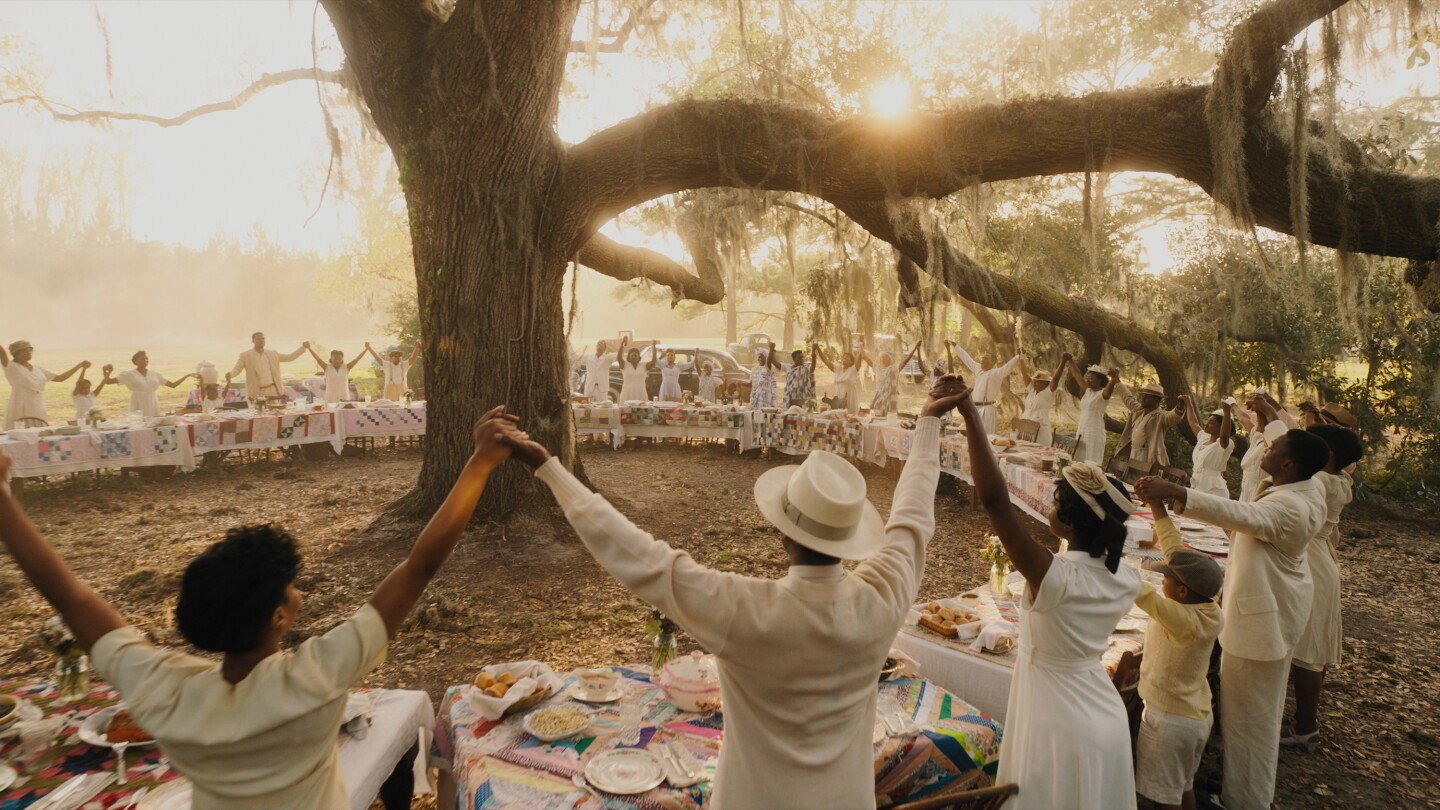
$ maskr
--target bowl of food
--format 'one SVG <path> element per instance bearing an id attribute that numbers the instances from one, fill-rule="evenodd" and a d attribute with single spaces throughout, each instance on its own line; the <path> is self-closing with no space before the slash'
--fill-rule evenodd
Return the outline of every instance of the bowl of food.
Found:
<path id="1" fill-rule="evenodd" d="M 482 670 L 471 683 L 488 697 L 499 699 L 503 699 L 509 696 L 512 689 L 518 681 L 513 673 L 501 673 L 498 677 Z M 532 692 L 506 707 L 503 714 L 511 714 L 532 708 L 551 695 L 553 690 L 549 686 L 536 683 Z"/>
<path id="2" fill-rule="evenodd" d="M 590 710 L 578 705 L 566 703 L 537 709 L 526 715 L 522 722 L 522 726 L 528 733 L 545 742 L 555 742 L 575 735 L 588 728 L 594 719 L 594 713 Z"/>
<path id="3" fill-rule="evenodd" d="M 81 725 L 77 734 L 81 741 L 98 747 L 112 748 L 121 743 L 131 747 L 143 747 L 155 744 L 155 737 L 139 726 L 130 712 L 121 706 L 114 706 L 89 715 Z"/>
<path id="4" fill-rule="evenodd" d="M 721 691 L 717 665 L 714 657 L 695 651 L 689 656 L 678 657 L 665 665 L 655 681 L 663 690 L 670 701 L 683 711 L 694 712 L 707 712 L 719 709 L 721 704 Z"/>

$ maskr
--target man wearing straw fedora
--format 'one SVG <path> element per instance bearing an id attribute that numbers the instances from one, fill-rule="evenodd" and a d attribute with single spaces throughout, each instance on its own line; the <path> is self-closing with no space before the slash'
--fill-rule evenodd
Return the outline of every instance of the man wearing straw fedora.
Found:
<path id="1" fill-rule="evenodd" d="M 802 465 L 769 469 L 753 489 L 760 512 L 777 530 L 790 562 L 788 574 L 777 581 L 714 571 L 638 528 L 518 430 L 509 431 L 516 457 L 538 468 L 536 476 L 551 488 L 572 526 L 598 562 L 634 593 L 664 612 L 718 658 L 726 733 L 709 806 L 717 808 L 874 807 L 872 734 L 879 672 L 922 578 L 926 548 L 934 530 L 934 501 L 939 472 L 940 418 L 970 393 L 959 378 L 945 377 L 935 384 L 917 422 L 911 454 L 894 492 L 888 523 L 867 498 L 865 478 L 847 460 L 827 452 L 812 452 Z M 842 567 L 841 560 L 860 561 L 851 571 Z"/>
<path id="2" fill-rule="evenodd" d="M 1184 419 L 1188 397 L 1182 395 L 1176 398 L 1176 404 L 1171 410 L 1163 411 L 1159 408 L 1165 392 L 1158 384 L 1148 383 L 1140 388 L 1138 398 L 1122 385 L 1118 388 L 1131 414 L 1116 451 L 1116 457 L 1128 458 L 1132 461 L 1153 465 L 1169 466 L 1169 459 L 1165 444 L 1165 434 Z"/>

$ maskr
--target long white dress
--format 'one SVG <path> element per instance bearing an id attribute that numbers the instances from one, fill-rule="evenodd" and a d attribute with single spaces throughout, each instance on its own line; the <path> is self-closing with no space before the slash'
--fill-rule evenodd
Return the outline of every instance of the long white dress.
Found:
<path id="1" fill-rule="evenodd" d="M 749 409 L 754 410 L 776 407 L 777 383 L 773 367 L 762 362 L 751 369 L 751 388 L 749 404 Z"/>
<path id="2" fill-rule="evenodd" d="M 1003 806 L 1008 810 L 1049 810 L 1056 808 L 1107 810 L 1136 807 L 1128 721 L 1123 703 L 1100 659 L 1116 623 L 1128 612 L 1140 590 L 1139 575 L 1123 563 L 1113 575 L 1100 559 L 1079 550 L 1057 553 L 1037 593 L 1027 587 L 1020 608 L 1019 653 L 1007 706 L 1007 718 L 996 783 L 1017 783 L 1021 790 Z"/>
<path id="3" fill-rule="evenodd" d="M 1087 389 L 1080 400 L 1078 426 L 1078 443 L 1074 456 L 1075 460 L 1098 464 L 1103 462 L 1106 440 L 1106 433 L 1104 419 L 1108 401 L 1103 396 L 1103 391 Z"/>
<path id="4" fill-rule="evenodd" d="M 1264 438 L 1263 430 L 1257 428 L 1250 431 L 1248 435 L 1249 445 L 1240 462 L 1242 473 L 1241 489 L 1238 500 L 1242 502 L 1253 502 L 1260 486 L 1267 476 L 1260 467 L 1269 442 Z"/>
<path id="5" fill-rule="evenodd" d="M 47 420 L 47 412 L 44 399 L 44 385 L 57 376 L 37 365 L 33 365 L 28 369 L 13 359 L 5 367 L 5 376 L 11 388 L 11 392 L 4 418 L 4 430 L 14 429 L 22 418 L 29 418 Z"/>
<path id="6" fill-rule="evenodd" d="M 617 357 L 613 352 L 598 356 L 591 354 L 585 356 L 584 361 L 586 372 L 586 379 L 584 393 L 591 402 L 601 402 L 609 399 L 610 369 Z"/>
<path id="7" fill-rule="evenodd" d="M 115 380 L 126 387 L 130 391 L 129 412 L 137 412 L 146 417 L 154 417 L 160 415 L 160 407 L 158 397 L 158 388 L 169 382 L 165 377 L 152 369 L 148 369 L 143 373 L 136 367 L 117 374 Z"/>
<path id="8" fill-rule="evenodd" d="M 898 402 L 898 369 L 893 363 L 888 366 L 877 366 L 875 370 L 876 380 L 876 389 L 872 399 L 871 410 L 872 415 L 879 416 L 886 416 L 892 411 L 896 410 Z"/>
<path id="9" fill-rule="evenodd" d="M 1328 666 L 1332 667 L 1340 664 L 1343 641 L 1340 598 L 1340 571 L 1334 545 L 1338 537 L 1338 524 L 1342 510 L 1353 499 L 1353 484 L 1349 475 L 1318 472 L 1314 477 L 1323 492 L 1326 503 L 1326 523 L 1307 545 L 1306 558 L 1313 584 L 1313 596 L 1310 617 L 1292 655 L 1293 660 L 1304 668 L 1316 671 Z"/>
<path id="10" fill-rule="evenodd" d="M 327 362 L 324 367 L 325 393 L 325 402 L 329 404 L 339 403 L 349 398 L 349 368 L 343 361 L 338 368 L 331 362 Z"/>
<path id="11" fill-rule="evenodd" d="M 694 362 L 682 363 L 668 363 L 663 359 L 657 364 L 661 374 L 661 385 L 659 391 L 659 399 L 663 401 L 670 401 L 677 402 L 681 401 L 683 394 L 679 380 L 681 373 L 694 368 Z"/>
<path id="12" fill-rule="evenodd" d="M 1192 485 L 1195 490 L 1229 499 L 1230 495 L 1223 473 L 1235 447 L 1233 439 L 1223 447 L 1217 438 L 1202 430 L 1198 435 L 1192 456 Z"/>
<path id="13" fill-rule="evenodd" d="M 1040 426 L 1036 441 L 1040 445 L 1049 445 L 1053 438 L 1051 422 L 1051 413 L 1055 399 L 1055 392 L 1048 385 L 1039 391 L 1035 391 L 1032 387 L 1027 396 L 1021 418 L 1038 422 Z"/>
<path id="14" fill-rule="evenodd" d="M 643 363 L 637 366 L 631 366 L 628 361 L 623 361 L 621 365 L 622 379 L 623 383 L 620 395 L 620 403 L 635 401 L 649 401 L 646 383 L 649 371 L 648 366 Z"/>
<path id="15" fill-rule="evenodd" d="M 843 400 L 841 408 L 855 414 L 859 411 L 858 390 L 858 366 L 851 366 L 834 372 L 834 379 L 836 387 L 836 397 Z"/>

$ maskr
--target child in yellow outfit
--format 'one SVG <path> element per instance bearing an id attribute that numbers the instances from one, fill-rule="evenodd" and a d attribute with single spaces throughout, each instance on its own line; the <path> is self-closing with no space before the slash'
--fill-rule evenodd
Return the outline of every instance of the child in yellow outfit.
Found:
<path id="1" fill-rule="evenodd" d="M 1195 808 L 1193 781 L 1213 724 L 1211 692 L 1206 678 L 1213 648 L 1222 625 L 1222 613 L 1214 599 L 1220 590 L 1224 573 L 1211 557 L 1185 547 L 1161 500 L 1149 504 L 1155 515 L 1155 533 L 1167 560 L 1149 567 L 1164 575 L 1163 596 L 1147 583 L 1135 603 L 1150 616 L 1138 689 L 1145 706 L 1137 741 L 1136 792 L 1160 808 Z"/>

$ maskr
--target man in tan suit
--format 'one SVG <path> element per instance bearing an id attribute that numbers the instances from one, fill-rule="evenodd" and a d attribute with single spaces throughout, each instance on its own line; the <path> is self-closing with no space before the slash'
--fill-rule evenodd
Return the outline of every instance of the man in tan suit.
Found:
<path id="1" fill-rule="evenodd" d="M 1138 398 L 1125 385 L 1119 385 L 1117 389 L 1131 413 L 1116 450 L 1116 457 L 1126 458 L 1127 447 L 1130 460 L 1154 465 L 1169 466 L 1168 452 L 1165 445 L 1165 434 L 1184 419 L 1188 397 L 1184 395 L 1177 397 L 1175 406 L 1169 410 L 1160 410 L 1160 405 L 1164 395 L 1163 389 L 1154 384 L 1146 384 L 1140 389 Z"/>
<path id="2" fill-rule="evenodd" d="M 226 376 L 227 387 L 232 378 L 244 375 L 246 384 L 247 399 L 254 400 L 264 397 L 284 395 L 280 363 L 294 361 L 310 348 L 308 340 L 292 353 L 283 355 L 272 349 L 267 349 L 265 335 L 260 331 L 252 335 L 252 349 L 241 353 L 234 368 Z"/>
<path id="3" fill-rule="evenodd" d="M 1219 638 L 1222 647 L 1220 717 L 1225 747 L 1222 801 L 1226 810 L 1264 810 L 1272 806 L 1280 732 L 1291 654 L 1307 623 L 1312 597 L 1312 584 L 1305 554 L 1309 542 L 1325 521 L 1326 509 L 1322 491 L 1310 478 L 1329 462 L 1329 449 L 1320 438 L 1272 420 L 1265 429 L 1268 446 L 1261 466 L 1273 481 L 1250 503 L 1240 503 L 1153 478 L 1143 478 L 1136 487 L 1140 497 L 1147 501 L 1160 498 L 1174 502 L 1176 511 L 1234 532 L 1221 600 L 1224 626 Z"/>

